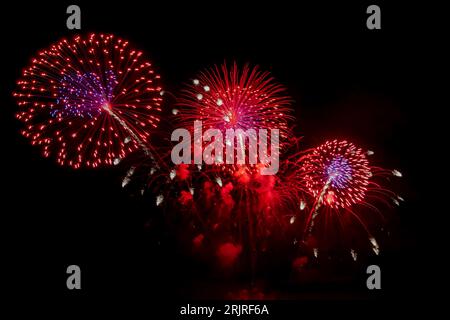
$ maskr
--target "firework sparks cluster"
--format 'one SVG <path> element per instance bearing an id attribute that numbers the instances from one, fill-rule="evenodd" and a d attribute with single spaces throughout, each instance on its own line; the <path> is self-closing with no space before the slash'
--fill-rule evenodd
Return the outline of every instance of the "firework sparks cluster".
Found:
<path id="1" fill-rule="evenodd" d="M 293 102 L 285 90 L 269 73 L 247 65 L 241 68 L 237 64 L 216 66 L 202 72 L 187 84 L 171 107 L 172 115 L 168 122 L 192 131 L 194 121 L 201 121 L 206 129 L 217 128 L 224 134 L 227 130 L 276 129 L 280 131 L 279 168 L 277 175 L 261 175 L 258 169 L 266 164 L 171 164 L 169 151 L 163 147 L 157 148 L 151 138 L 156 131 L 161 118 L 163 92 L 159 83 L 159 77 L 143 53 L 133 48 L 128 42 L 113 35 L 91 34 L 62 40 L 37 54 L 18 82 L 14 95 L 19 106 L 17 118 L 24 123 L 23 135 L 42 148 L 44 157 L 55 155 L 58 164 L 75 168 L 117 164 L 128 155 L 137 150 L 144 151 L 144 160 L 131 165 L 122 182 L 122 188 L 138 184 L 141 194 L 153 197 L 155 206 L 179 213 L 197 228 L 192 237 L 192 245 L 197 248 L 216 234 L 225 234 L 228 240 L 218 245 L 217 254 L 227 261 L 236 261 L 226 256 L 230 250 L 235 256 L 246 250 L 253 252 L 263 249 L 272 237 L 294 235 L 293 243 L 298 246 L 313 243 L 311 253 L 315 258 L 319 253 L 319 239 L 329 234 L 336 224 L 340 229 L 350 227 L 343 234 L 352 234 L 356 229 L 363 230 L 365 240 L 377 255 L 381 249 L 363 217 L 380 215 L 380 205 L 398 205 L 403 199 L 384 186 L 393 177 L 401 177 L 399 170 L 387 170 L 371 165 L 369 158 L 374 153 L 343 140 L 330 140 L 313 149 L 301 150 L 294 132 Z M 355 261 L 358 255 L 355 248 L 349 247 L 348 252 Z M 235 141 L 225 141 L 225 145 L 232 145 Z M 242 142 L 241 148 L 248 146 Z"/>

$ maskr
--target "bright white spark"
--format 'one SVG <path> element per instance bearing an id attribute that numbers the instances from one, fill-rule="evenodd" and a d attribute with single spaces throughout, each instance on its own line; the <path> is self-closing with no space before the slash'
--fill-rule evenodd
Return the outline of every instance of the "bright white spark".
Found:
<path id="1" fill-rule="evenodd" d="M 126 175 L 127 177 L 131 177 L 134 173 L 135 172 L 135 168 L 133 165 L 128 171 Z"/>
<path id="2" fill-rule="evenodd" d="M 378 255 L 380 251 L 379 248 L 378 244 L 375 238 L 372 237 L 370 238 L 369 239 L 372 245 L 372 248 L 375 254 Z"/>
<path id="3" fill-rule="evenodd" d="M 122 188 L 124 188 L 131 180 L 127 175 L 122 181 Z"/>
<path id="4" fill-rule="evenodd" d="M 300 207 L 299 205 L 300 210 L 304 210 L 306 206 L 306 204 L 302 199 L 300 202 Z"/>
<path id="5" fill-rule="evenodd" d="M 358 260 L 357 259 L 357 252 L 353 249 L 351 249 L 351 255 L 354 261 Z"/>
<path id="6" fill-rule="evenodd" d="M 395 169 L 393 171 L 392 169 L 392 173 L 394 176 L 401 177 L 402 177 L 402 173 L 399 171 Z"/>
<path id="7" fill-rule="evenodd" d="M 162 195 L 158 195 L 156 198 L 156 205 L 158 206 L 163 202 L 164 198 L 164 196 Z"/>
<path id="8" fill-rule="evenodd" d="M 400 206 L 400 204 L 398 200 L 394 198 L 392 198 L 393 203 L 398 206 Z"/>
<path id="9" fill-rule="evenodd" d="M 134 173 L 135 171 L 135 167 L 133 166 L 128 170 L 126 175 L 122 181 L 122 188 L 123 188 L 131 181 L 131 177 Z"/>

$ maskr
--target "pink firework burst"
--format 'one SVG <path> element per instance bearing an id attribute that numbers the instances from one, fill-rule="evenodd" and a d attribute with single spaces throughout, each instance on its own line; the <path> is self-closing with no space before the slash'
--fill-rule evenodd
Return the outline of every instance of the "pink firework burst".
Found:
<path id="1" fill-rule="evenodd" d="M 159 82 L 160 76 L 156 74 L 150 62 L 144 58 L 143 53 L 130 46 L 129 42 L 113 35 L 92 34 L 85 36 L 76 36 L 69 40 L 63 39 L 38 53 L 29 66 L 24 69 L 21 79 L 17 83 L 17 88 L 14 94 L 20 109 L 16 117 L 25 124 L 22 134 L 30 139 L 32 144 L 40 146 L 45 157 L 55 155 L 58 163 L 76 168 L 115 164 L 130 153 L 138 149 L 151 153 L 147 143 L 151 132 L 158 124 L 162 100 Z"/>

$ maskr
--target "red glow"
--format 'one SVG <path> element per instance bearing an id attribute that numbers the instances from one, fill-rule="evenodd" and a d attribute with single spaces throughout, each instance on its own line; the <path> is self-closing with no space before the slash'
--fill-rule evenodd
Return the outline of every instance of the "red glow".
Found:
<path id="1" fill-rule="evenodd" d="M 197 235 L 192 241 L 194 246 L 195 247 L 197 248 L 200 247 L 203 242 L 204 238 L 204 235 L 202 234 Z"/>
<path id="2" fill-rule="evenodd" d="M 236 261 L 242 250 L 242 249 L 241 245 L 235 245 L 232 243 L 224 243 L 218 248 L 217 252 L 217 256 L 222 267 L 228 268 L 235 264 Z"/>
<path id="3" fill-rule="evenodd" d="M 176 171 L 177 176 L 182 180 L 186 180 L 189 177 L 190 173 L 190 172 L 187 165 L 185 164 L 179 164 Z"/>
<path id="4" fill-rule="evenodd" d="M 181 194 L 179 198 L 179 202 L 183 205 L 186 205 L 193 200 L 193 197 L 191 193 L 183 190 L 182 189 Z"/>
<path id="5" fill-rule="evenodd" d="M 292 263 L 292 267 L 295 269 L 301 268 L 307 265 L 307 264 L 309 260 L 307 256 L 300 256 L 302 257 L 297 257 Z"/>
<path id="6" fill-rule="evenodd" d="M 233 207 L 235 202 L 234 201 L 230 193 L 233 189 L 233 184 L 230 182 L 229 182 L 222 188 L 220 192 L 222 197 L 223 202 L 226 206 L 231 207 Z"/>

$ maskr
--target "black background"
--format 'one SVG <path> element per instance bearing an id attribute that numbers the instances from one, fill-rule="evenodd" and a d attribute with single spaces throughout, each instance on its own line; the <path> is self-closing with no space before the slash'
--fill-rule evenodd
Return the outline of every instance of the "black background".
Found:
<path id="1" fill-rule="evenodd" d="M 295 300 L 273 306 L 297 318 L 302 315 L 336 311 L 350 315 L 371 310 L 413 310 L 435 293 L 426 285 L 433 282 L 430 271 L 436 263 L 433 251 L 429 244 L 431 221 L 425 217 L 431 213 L 424 194 L 426 173 L 424 160 L 428 142 L 424 133 L 432 126 L 427 117 L 433 111 L 422 94 L 427 77 L 431 38 L 421 22 L 428 13 L 424 7 L 403 4 L 379 3 L 382 10 L 382 30 L 367 30 L 365 9 L 372 3 L 344 4 L 275 2 L 271 3 L 207 2 L 163 3 L 126 1 L 96 3 L 78 2 L 82 10 L 82 32 L 111 32 L 128 39 L 152 59 L 162 77 L 165 90 L 174 92 L 199 70 L 224 61 L 250 62 L 270 71 L 296 101 L 297 133 L 304 136 L 304 147 L 314 146 L 329 138 L 349 138 L 359 145 L 375 151 L 375 158 L 386 167 L 399 169 L 405 174 L 401 193 L 407 201 L 396 213 L 400 224 L 395 233 L 400 243 L 377 260 L 383 271 L 383 289 L 376 293 L 365 293 L 365 276 L 351 288 L 319 286 L 311 291 L 290 292 L 280 297 Z M 62 37 L 77 33 L 66 29 L 66 8 L 70 3 L 25 3 L 8 4 L 2 11 L 2 52 L 8 56 L 3 57 L 1 122 L 2 206 L 2 230 L 7 257 L 2 263 L 8 267 L 5 275 L 13 290 L 9 294 L 23 301 L 43 301 L 42 307 L 64 306 L 70 310 L 105 304 L 110 309 L 112 301 L 118 301 L 117 307 L 133 301 L 134 309 L 151 313 L 152 308 L 162 309 L 166 305 L 167 319 L 176 314 L 178 304 L 198 295 L 205 297 L 210 287 L 195 269 L 195 263 L 178 250 L 169 236 L 149 235 L 143 227 L 152 209 L 120 189 L 122 173 L 117 168 L 75 171 L 57 166 L 51 159 L 45 159 L 19 133 L 20 124 L 14 117 L 16 107 L 11 95 L 16 80 L 35 52 Z M 66 266 L 77 263 L 82 269 L 83 289 L 79 292 L 68 291 L 65 286 Z M 217 298 L 218 289 L 209 293 Z"/>

